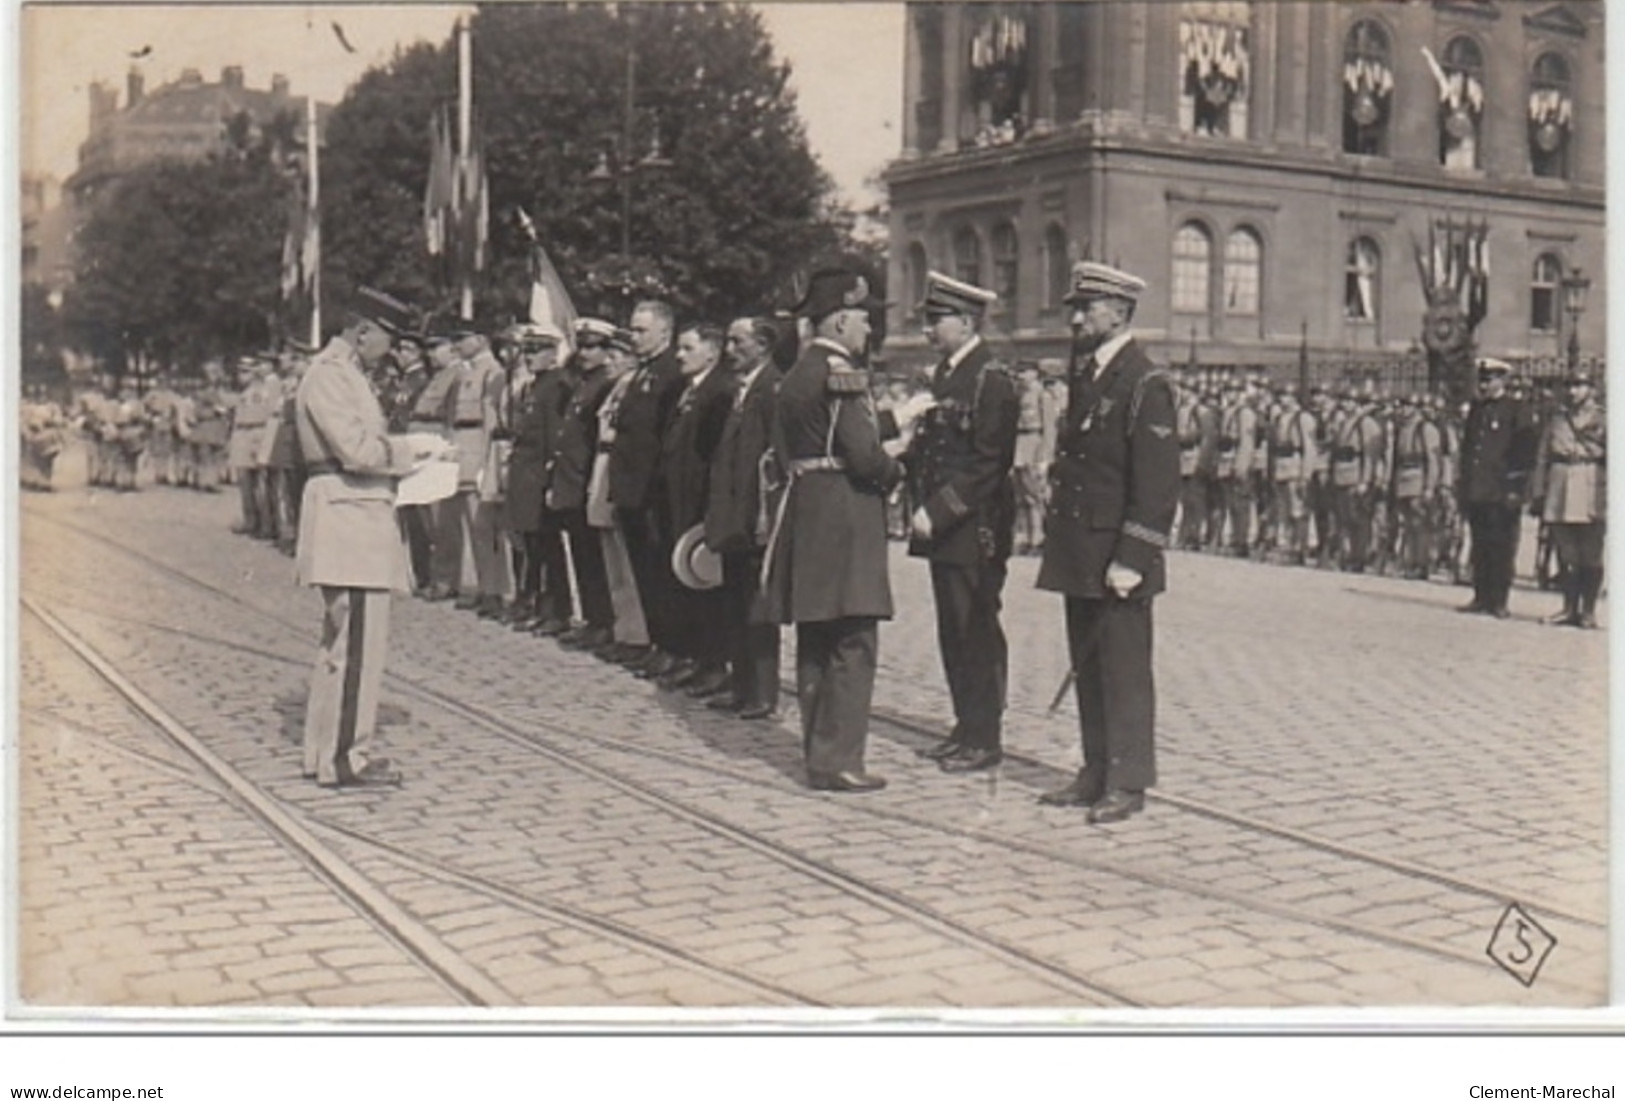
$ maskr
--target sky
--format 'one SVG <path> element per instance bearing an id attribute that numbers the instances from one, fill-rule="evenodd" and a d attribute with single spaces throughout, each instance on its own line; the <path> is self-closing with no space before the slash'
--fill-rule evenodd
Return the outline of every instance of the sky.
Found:
<path id="1" fill-rule="evenodd" d="M 464 6 L 435 4 L 263 6 L 224 2 L 187 5 L 29 5 L 21 12 L 21 165 L 65 179 L 77 166 L 77 149 L 88 131 L 88 86 L 97 79 L 118 88 L 121 106 L 132 55 L 152 48 L 139 62 L 149 90 L 176 79 L 184 68 L 199 68 L 206 80 L 217 81 L 224 65 L 241 65 L 249 87 L 268 87 L 273 73 L 286 74 L 296 95 L 313 91 L 320 102 L 336 102 L 367 67 L 386 63 L 397 47 L 445 37 Z M 777 51 L 792 64 L 794 84 L 812 148 L 847 199 L 865 199 L 864 185 L 901 147 L 903 5 L 795 2 L 759 5 Z M 336 20 L 355 53 L 347 53 L 330 26 Z"/>

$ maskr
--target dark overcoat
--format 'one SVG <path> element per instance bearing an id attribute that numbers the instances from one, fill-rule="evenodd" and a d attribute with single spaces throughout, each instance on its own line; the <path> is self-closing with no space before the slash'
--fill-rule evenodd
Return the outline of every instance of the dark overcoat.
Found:
<path id="1" fill-rule="evenodd" d="M 1498 399 L 1477 399 L 1470 407 L 1462 438 L 1460 478 L 1460 500 L 1463 507 L 1475 503 L 1505 503 L 1509 496 L 1524 496 L 1535 462 L 1538 440 L 1538 429 L 1528 404 L 1505 395 Z"/>
<path id="2" fill-rule="evenodd" d="M 609 469 L 610 495 L 616 509 L 643 509 L 656 503 L 651 497 L 661 453 L 662 437 L 685 381 L 673 349 L 669 348 L 659 355 L 642 363 L 637 367 L 616 415 L 614 444 Z"/>
<path id="3" fill-rule="evenodd" d="M 559 388 L 557 377 L 563 374 L 562 370 L 553 370 L 534 378 L 521 392 L 508 411 L 508 428 L 513 443 L 509 461 L 507 505 L 509 527 L 515 532 L 531 532 L 539 529 L 547 483 L 548 439 L 551 428 L 547 406 Z"/>
<path id="4" fill-rule="evenodd" d="M 938 404 L 924 414 L 907 456 L 911 494 L 931 519 L 931 539 L 910 538 L 909 553 L 949 565 L 972 566 L 984 561 L 1004 562 L 1011 555 L 1015 515 L 1015 488 L 1010 476 L 1020 421 L 1020 400 L 1012 379 L 984 343 L 979 343 L 951 370 L 944 362 L 935 373 L 930 391 Z"/>
<path id="5" fill-rule="evenodd" d="M 552 466 L 548 489 L 547 504 L 550 509 L 564 511 L 584 508 L 590 479 L 598 445 L 599 427 L 598 413 L 614 382 L 607 368 L 600 368 L 582 377 L 571 394 L 559 422 L 553 445 Z"/>
<path id="6" fill-rule="evenodd" d="M 780 520 L 770 540 L 767 594 L 770 607 L 782 623 L 822 622 L 851 617 L 890 618 L 893 613 L 887 559 L 886 495 L 902 478 L 902 466 L 880 446 L 890 418 L 877 414 L 869 392 L 869 374 L 856 368 L 842 347 L 821 339 L 812 341 L 780 383 L 774 418 L 774 450 L 788 480 Z"/>
<path id="7" fill-rule="evenodd" d="M 719 364 L 690 391 L 687 379 L 675 406 L 673 416 L 663 436 L 660 475 L 673 536 L 678 536 L 705 519 L 709 491 L 711 460 L 716 451 L 732 401 L 736 380 Z"/>
<path id="8" fill-rule="evenodd" d="M 761 458 L 770 445 L 777 389 L 783 374 L 769 361 L 742 393 L 736 393 L 711 463 L 709 496 L 705 518 L 707 546 L 717 553 L 745 553 L 760 546 L 766 533 L 759 532 Z"/>
<path id="9" fill-rule="evenodd" d="M 1179 441 L 1175 429 L 1176 398 L 1169 378 L 1156 368 L 1134 340 L 1122 346 L 1098 378 L 1089 378 L 1075 357 L 1069 375 L 1069 400 L 1058 435 L 1056 456 L 1050 471 L 1051 497 L 1047 510 L 1044 554 L 1037 587 L 1087 599 L 1106 597 L 1105 572 L 1113 560 L 1141 573 L 1144 580 L 1131 596 L 1148 597 L 1164 590 L 1166 582 L 1164 552 L 1168 544 L 1181 489 Z"/>

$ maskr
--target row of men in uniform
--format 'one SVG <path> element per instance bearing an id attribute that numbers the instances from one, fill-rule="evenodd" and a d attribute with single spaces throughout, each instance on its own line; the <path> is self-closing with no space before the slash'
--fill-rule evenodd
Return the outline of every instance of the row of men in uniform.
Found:
<path id="1" fill-rule="evenodd" d="M 990 769 L 1001 761 L 1008 653 L 998 617 L 1017 513 L 1014 469 L 1022 416 L 1017 380 L 994 359 L 978 330 L 993 293 L 932 273 L 925 310 L 929 337 L 942 354 L 926 391 L 880 409 L 863 366 L 878 303 L 860 271 L 834 267 L 812 273 L 791 334 L 763 318 L 738 318 L 725 330 L 677 324 L 663 302 L 638 304 L 625 330 L 588 318 L 573 332 L 578 349 L 560 364 L 557 333 L 517 332 L 510 373 L 480 334 L 448 330 L 427 341 L 418 367 L 404 305 L 370 291 L 301 385 L 296 416 L 311 461 L 299 547 L 300 578 L 323 589 L 329 607 L 307 720 L 307 773 L 329 786 L 400 782 L 399 770 L 370 756 L 363 745 L 375 717 L 380 590 L 395 586 L 375 508 L 391 505 L 393 477 L 435 453 L 456 455 L 460 493 L 430 510 L 426 596 L 447 597 L 454 583 L 470 608 L 628 664 L 642 675 L 745 715 L 772 714 L 780 625 L 795 625 L 797 690 L 809 787 L 826 792 L 870 792 L 886 786 L 864 763 L 881 620 L 892 617 L 885 498 L 905 478 L 910 485 L 910 551 L 930 564 L 939 644 L 954 713 L 951 731 L 926 753 L 950 773 Z M 1083 263 L 1074 271 L 1073 322 L 1080 339 L 1048 477 L 1047 545 L 1038 585 L 1064 594 L 1080 702 L 1085 768 L 1046 804 L 1087 808 L 1092 821 L 1114 822 L 1139 811 L 1153 779 L 1150 599 L 1160 590 L 1179 486 L 1173 392 L 1135 343 L 1128 325 L 1144 281 L 1103 265 Z M 372 390 L 358 415 L 355 380 L 394 344 L 406 367 L 389 385 L 395 432 Z M 472 594 L 438 536 L 456 529 L 455 556 L 474 560 Z M 510 601 L 504 602 L 504 541 L 517 553 Z M 774 348 L 793 350 L 782 372 Z M 582 621 L 560 630 L 575 607 Z"/>

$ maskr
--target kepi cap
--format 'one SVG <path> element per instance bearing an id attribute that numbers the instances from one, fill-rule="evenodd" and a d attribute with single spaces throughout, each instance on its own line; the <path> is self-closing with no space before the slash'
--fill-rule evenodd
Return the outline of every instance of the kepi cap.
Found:
<path id="1" fill-rule="evenodd" d="M 401 336 L 416 329 L 418 320 L 416 311 L 404 301 L 375 288 L 363 286 L 356 289 L 351 309 L 358 316 L 375 323 L 394 336 Z"/>
<path id="2" fill-rule="evenodd" d="M 1064 300 L 1069 305 L 1077 304 L 1094 298 L 1113 297 L 1137 303 L 1139 295 L 1148 287 L 1146 281 L 1129 273 L 1102 263 L 1091 261 L 1079 261 L 1072 268 L 1071 289 Z"/>
<path id="3" fill-rule="evenodd" d="M 794 309 L 796 315 L 818 321 L 839 310 L 846 309 L 876 310 L 884 307 L 886 303 L 872 294 L 867 276 L 850 268 L 835 267 L 822 269 L 813 273 L 804 296 Z"/>
<path id="4" fill-rule="evenodd" d="M 998 297 L 995 292 L 935 271 L 928 271 L 926 275 L 926 294 L 920 310 L 927 316 L 933 318 L 948 315 L 960 315 L 979 319 Z"/>

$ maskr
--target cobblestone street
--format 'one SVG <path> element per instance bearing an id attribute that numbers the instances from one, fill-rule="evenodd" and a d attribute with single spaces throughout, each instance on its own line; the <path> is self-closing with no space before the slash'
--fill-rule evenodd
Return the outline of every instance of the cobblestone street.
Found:
<path id="1" fill-rule="evenodd" d="M 236 499 L 155 488 L 129 495 L 70 487 L 22 500 L 19 988 L 29 1006 L 811 1007 L 1113 1009 L 1124 1007 L 1598 1005 L 1608 996 L 1606 634 L 1540 626 L 1558 598 L 1519 587 L 1510 622 L 1452 614 L 1465 589 L 1178 554 L 1158 608 L 1159 786 L 1145 814 L 1109 828 L 1033 801 L 1078 766 L 1074 704 L 1046 711 L 1066 668 L 1059 599 L 1032 589 L 1036 559 L 1015 559 L 1005 596 L 1012 660 L 1006 763 L 993 773 L 951 778 L 915 755 L 948 720 L 924 566 L 897 553 L 892 572 L 900 616 L 884 628 L 869 762 L 892 786 L 857 800 L 806 791 L 793 701 L 776 724 L 748 724 L 670 695 L 599 662 L 440 605 L 396 598 L 380 740 L 407 775 L 401 790 L 331 793 L 299 778 L 299 726 L 321 599 L 292 585 L 292 563 L 268 546 L 229 534 Z M 1528 988 L 1484 952 L 1507 903 L 1519 902 L 1558 942 Z M 197 741 L 183 750 L 165 725 Z"/>

